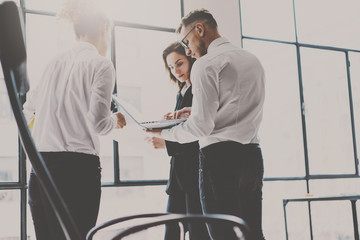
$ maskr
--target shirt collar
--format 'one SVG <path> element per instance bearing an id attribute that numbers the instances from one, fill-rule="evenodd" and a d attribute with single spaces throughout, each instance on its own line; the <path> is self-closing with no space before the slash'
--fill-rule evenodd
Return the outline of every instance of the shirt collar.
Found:
<path id="1" fill-rule="evenodd" d="M 220 37 L 212 41 L 208 47 L 207 51 L 209 52 L 213 50 L 211 49 L 213 49 L 225 43 L 229 43 L 229 42 L 226 38 L 222 37 Z"/>
<path id="2" fill-rule="evenodd" d="M 191 83 L 190 85 L 186 87 L 184 84 L 184 86 L 181 90 L 181 95 L 184 96 L 185 96 L 186 92 L 191 88 Z"/>
<path id="3" fill-rule="evenodd" d="M 83 41 L 77 41 L 75 44 L 76 47 L 80 48 L 84 48 L 91 49 L 97 51 L 97 49 L 93 44 Z"/>

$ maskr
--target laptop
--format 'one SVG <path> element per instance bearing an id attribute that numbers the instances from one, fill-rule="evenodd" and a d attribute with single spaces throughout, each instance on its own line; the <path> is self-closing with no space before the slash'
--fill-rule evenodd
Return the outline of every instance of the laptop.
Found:
<path id="1" fill-rule="evenodd" d="M 124 110 L 124 112 L 140 126 L 144 128 L 149 130 L 156 129 L 165 129 L 170 128 L 179 124 L 186 121 L 187 120 L 186 118 L 178 119 L 163 120 L 153 121 L 139 122 L 125 107 L 127 104 L 117 96 L 116 95 L 112 95 L 112 99 L 115 104 L 115 105 Z"/>

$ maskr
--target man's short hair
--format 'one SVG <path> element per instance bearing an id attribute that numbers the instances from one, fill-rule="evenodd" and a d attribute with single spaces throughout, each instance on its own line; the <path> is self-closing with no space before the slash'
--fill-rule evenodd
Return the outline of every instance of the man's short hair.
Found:
<path id="1" fill-rule="evenodd" d="M 180 25 L 176 31 L 178 33 L 180 33 L 182 28 L 182 27 L 186 27 L 195 22 L 201 22 L 205 23 L 211 27 L 212 28 L 217 29 L 217 22 L 209 11 L 205 9 L 197 9 L 199 10 L 194 10 L 189 13 L 184 17 L 183 17 Z"/>

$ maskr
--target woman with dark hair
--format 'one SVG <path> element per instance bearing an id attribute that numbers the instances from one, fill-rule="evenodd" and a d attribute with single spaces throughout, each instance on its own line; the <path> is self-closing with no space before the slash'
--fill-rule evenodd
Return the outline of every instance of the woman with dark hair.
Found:
<path id="1" fill-rule="evenodd" d="M 109 40 L 110 22 L 103 13 L 99 12 L 97 8 L 91 8 L 88 1 L 68 1 L 58 16 L 69 20 L 75 31 L 77 42 L 70 48 L 55 57 L 47 66 L 37 87 L 31 91 L 24 106 L 24 113 L 29 123 L 35 115 L 35 120 L 32 132 L 33 138 L 55 183 L 77 226 L 84 240 L 87 233 L 96 223 L 99 207 L 101 192 L 101 171 L 99 155 L 99 135 L 105 135 L 115 128 L 121 128 L 126 125 L 124 116 L 120 113 L 110 113 L 111 97 L 115 82 L 115 72 L 112 62 L 105 57 Z M 64 235 L 53 210 L 40 184 L 36 173 L 32 171 L 30 175 L 29 186 L 29 203 L 34 225 L 37 240 L 61 240 L 66 239 Z"/>
<path id="2" fill-rule="evenodd" d="M 170 175 L 166 191 L 169 196 L 168 201 L 167 211 L 171 213 L 179 213 L 202 214 L 199 193 L 198 175 L 199 163 L 199 146 L 197 141 L 185 144 L 181 144 L 176 142 L 165 141 L 160 138 L 152 137 L 152 143 L 155 149 L 166 147 L 169 156 L 171 156 L 171 160 Z M 169 74 L 170 80 L 178 84 L 179 90 L 176 99 L 175 111 L 187 107 L 191 107 L 193 95 L 191 89 L 190 72 L 194 59 L 186 55 L 184 49 L 179 42 L 175 42 L 167 47 L 163 52 L 163 59 L 165 67 Z M 205 223 L 200 224 L 190 224 L 186 227 L 189 232 L 190 239 L 195 240 L 204 240 L 209 239 Z M 165 240 L 179 239 L 179 230 L 177 225 L 166 225 Z M 163 116 L 167 119 L 171 118 L 171 112 Z"/>

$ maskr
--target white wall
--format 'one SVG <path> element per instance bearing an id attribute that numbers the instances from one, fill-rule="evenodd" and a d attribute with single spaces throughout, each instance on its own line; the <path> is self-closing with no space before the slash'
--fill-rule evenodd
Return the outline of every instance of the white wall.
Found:
<path id="1" fill-rule="evenodd" d="M 184 5 L 185 15 L 191 11 L 195 9 L 204 8 L 208 10 L 212 13 L 218 24 L 220 34 L 225 37 L 229 40 L 234 44 L 241 47 L 240 21 L 239 8 L 239 0 L 195 0 L 197 1 L 191 0 L 184 0 Z"/>

